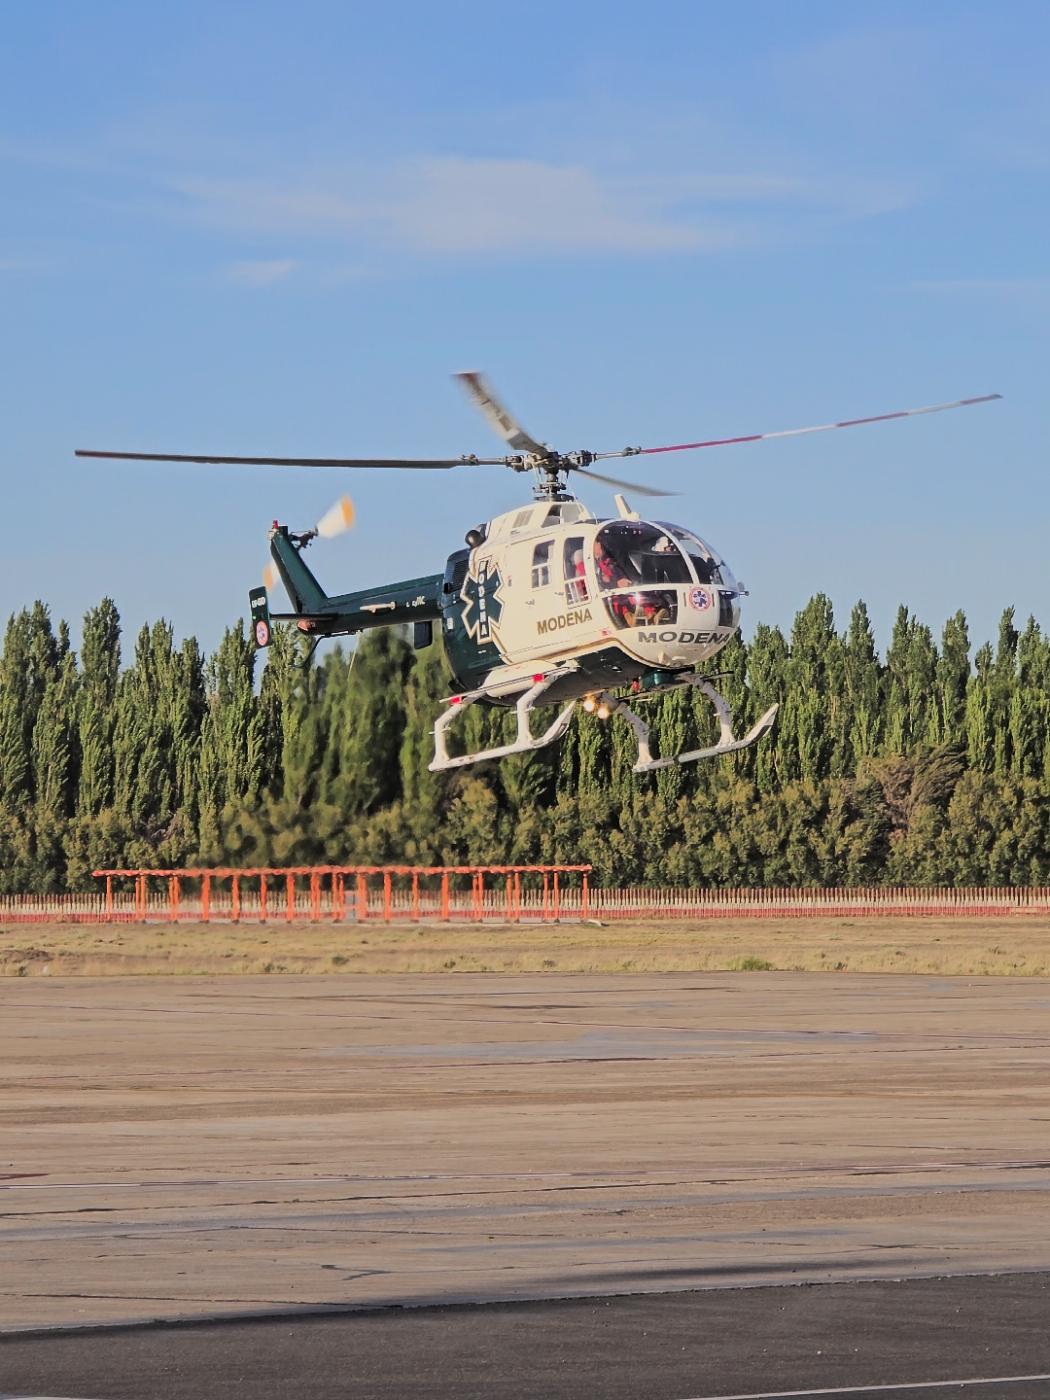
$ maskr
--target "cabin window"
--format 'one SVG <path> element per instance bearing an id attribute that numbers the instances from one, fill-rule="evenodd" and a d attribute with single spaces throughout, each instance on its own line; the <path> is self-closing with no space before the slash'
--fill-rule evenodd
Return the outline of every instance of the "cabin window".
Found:
<path id="1" fill-rule="evenodd" d="M 548 540 L 536 545 L 533 552 L 531 579 L 533 589 L 547 586 L 551 583 L 550 562 L 553 542 Z"/>
<path id="2" fill-rule="evenodd" d="M 622 630 L 638 627 L 657 627 L 676 624 L 677 618 L 678 596 L 676 591 L 647 590 L 617 594 L 604 600 L 610 618 L 617 629 Z"/>
<path id="3" fill-rule="evenodd" d="M 607 525 L 599 532 L 594 545 L 594 562 L 600 588 L 603 592 L 643 585 L 689 583 L 693 581 L 687 562 L 676 541 L 668 531 L 644 522 L 616 521 Z"/>
<path id="4" fill-rule="evenodd" d="M 570 606 L 588 602 L 588 595 L 584 542 L 584 537 L 570 537 L 564 542 L 563 553 L 566 604 Z"/>
<path id="5" fill-rule="evenodd" d="M 542 524 L 543 528 L 547 528 L 560 525 L 568 525 L 587 518 L 587 512 L 577 501 L 568 500 L 551 503 Z"/>

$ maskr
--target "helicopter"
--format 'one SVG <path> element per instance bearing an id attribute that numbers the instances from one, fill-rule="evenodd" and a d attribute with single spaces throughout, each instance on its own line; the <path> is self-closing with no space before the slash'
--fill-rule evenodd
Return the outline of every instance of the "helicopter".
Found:
<path id="1" fill-rule="evenodd" d="M 467 530 L 464 546 L 448 555 L 443 572 L 334 596 L 326 594 L 302 556 L 313 540 L 339 534 L 353 525 L 353 505 L 345 496 L 311 529 L 294 531 L 274 520 L 268 539 L 276 575 L 249 593 L 254 641 L 260 650 L 271 645 L 273 621 L 291 621 L 314 641 L 385 626 L 409 624 L 416 649 L 431 645 L 437 627 L 456 690 L 435 722 L 433 772 L 542 749 L 564 736 L 577 703 L 603 720 L 618 714 L 631 726 L 637 743 L 636 774 L 730 754 L 753 745 L 773 728 L 779 706 L 773 704 L 742 738 L 734 738 L 731 707 L 700 668 L 723 649 L 740 626 L 740 598 L 748 593 L 716 549 L 689 527 L 640 515 L 622 493 L 654 499 L 677 494 L 593 471 L 596 462 L 742 444 L 919 416 L 994 401 L 999 394 L 802 428 L 655 447 L 561 453 L 530 435 L 500 401 L 480 371 L 454 376 L 510 452 L 504 456 L 413 459 L 269 458 L 76 450 L 80 457 L 158 462 L 395 470 L 437 470 L 496 465 L 533 477 L 532 501 Z M 680 688 L 692 688 L 712 701 L 720 725 L 716 744 L 688 752 L 652 755 L 649 727 L 627 701 Z M 472 704 L 515 708 L 517 728 L 513 742 L 471 753 L 449 754 L 449 729 Z M 617 517 L 598 517 L 568 488 L 571 474 L 614 488 Z M 542 735 L 532 734 L 532 711 L 539 705 L 563 706 Z M 268 592 L 278 576 L 295 611 L 271 612 Z"/>

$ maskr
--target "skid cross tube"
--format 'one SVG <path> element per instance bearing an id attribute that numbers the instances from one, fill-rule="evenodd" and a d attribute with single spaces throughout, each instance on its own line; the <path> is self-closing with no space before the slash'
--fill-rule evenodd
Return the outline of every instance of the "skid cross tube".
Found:
<path id="1" fill-rule="evenodd" d="M 453 698 L 447 711 L 437 719 L 434 728 L 435 756 L 429 767 L 429 771 L 439 771 L 504 757 L 512 754 L 533 751 L 553 743 L 566 732 L 576 701 L 569 702 L 542 736 L 534 738 L 531 732 L 531 711 L 551 685 L 563 677 L 564 671 L 555 671 L 544 676 L 519 696 L 515 706 L 517 718 L 517 736 L 514 742 L 475 753 L 453 757 L 448 756 L 446 734 L 454 719 L 470 705 L 487 696 L 487 691 L 481 689 Z"/>

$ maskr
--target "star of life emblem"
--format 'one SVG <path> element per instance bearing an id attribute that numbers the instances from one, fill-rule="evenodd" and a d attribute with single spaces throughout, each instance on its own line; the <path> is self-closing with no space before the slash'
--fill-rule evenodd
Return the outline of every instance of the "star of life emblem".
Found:
<path id="1" fill-rule="evenodd" d="M 690 594 L 690 606 L 697 611 L 705 611 L 710 606 L 711 598 L 709 592 L 702 588 L 694 588 Z"/>
<path id="2" fill-rule="evenodd" d="M 477 565 L 477 575 L 468 575 L 462 587 L 460 596 L 465 602 L 462 617 L 467 634 L 475 639 L 479 645 L 491 640 L 491 626 L 499 626 L 504 604 L 499 596 L 503 584 L 498 566 L 485 559 Z"/>

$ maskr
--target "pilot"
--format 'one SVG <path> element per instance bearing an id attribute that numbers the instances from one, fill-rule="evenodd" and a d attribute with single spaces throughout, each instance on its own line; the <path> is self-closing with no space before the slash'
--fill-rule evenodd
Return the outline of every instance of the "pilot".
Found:
<path id="1" fill-rule="evenodd" d="M 604 590 L 627 587 L 631 587 L 631 580 L 624 576 L 622 566 L 600 540 L 596 540 L 594 548 L 595 565 L 600 587 Z"/>

